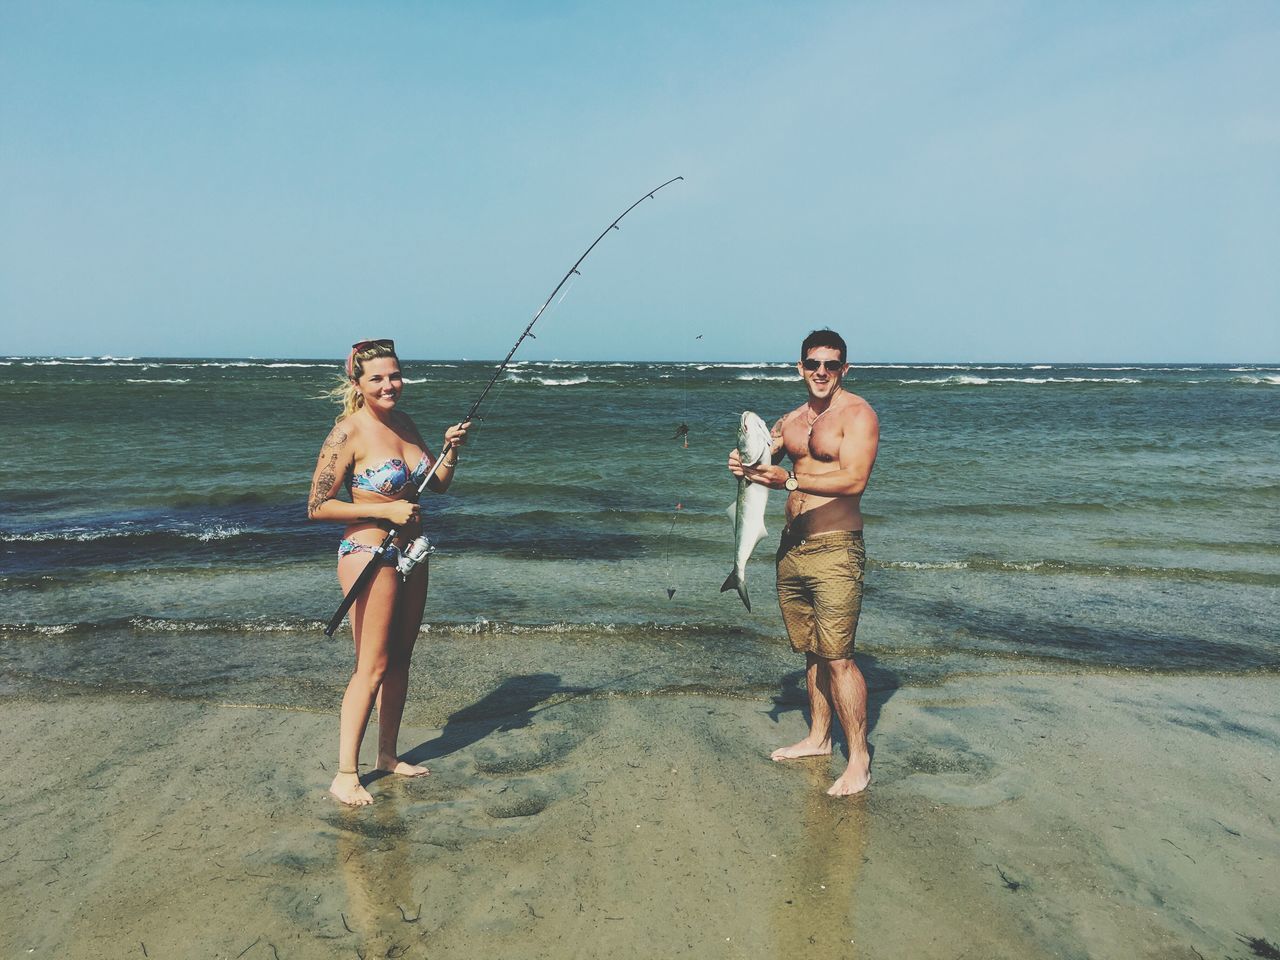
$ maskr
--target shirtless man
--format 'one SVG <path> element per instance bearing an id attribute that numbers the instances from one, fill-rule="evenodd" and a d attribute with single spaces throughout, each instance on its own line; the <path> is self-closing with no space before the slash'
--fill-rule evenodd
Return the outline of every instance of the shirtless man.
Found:
<path id="1" fill-rule="evenodd" d="M 797 743 L 772 752 L 774 762 L 832 753 L 831 726 L 833 709 L 845 732 L 849 749 L 848 766 L 826 793 L 842 797 L 862 791 L 870 781 L 866 728 L 867 687 L 852 655 L 861 602 L 865 560 L 860 499 L 870 475 L 878 449 L 879 429 L 877 415 L 865 400 L 843 389 L 840 382 L 847 371 L 846 344 L 839 334 L 827 329 L 812 332 L 804 341 L 797 367 L 807 386 L 808 400 L 776 423 L 773 464 L 744 468 L 736 450 L 729 455 L 729 472 L 769 487 L 788 490 L 785 527 L 777 555 L 777 581 L 779 601 L 793 649 L 806 655 L 810 724 L 809 734 Z M 777 463 L 786 455 L 795 468 L 789 472 Z"/>

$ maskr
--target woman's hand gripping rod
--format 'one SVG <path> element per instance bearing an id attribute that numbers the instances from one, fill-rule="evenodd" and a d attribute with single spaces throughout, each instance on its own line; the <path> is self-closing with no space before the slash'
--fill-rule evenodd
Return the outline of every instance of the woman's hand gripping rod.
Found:
<path id="1" fill-rule="evenodd" d="M 350 608 L 376 572 L 382 557 L 400 531 L 392 524 L 381 543 L 371 551 L 370 560 L 346 595 L 325 629 L 326 635 L 332 637 Z M 423 536 L 416 539 L 406 546 L 397 565 L 398 572 L 406 579 L 418 563 L 435 551 L 427 537 Z M 446 444 L 441 453 L 435 460 L 419 485 L 413 498 L 415 502 L 419 499 L 445 459 L 454 448 L 451 444 Z"/>
<path id="2" fill-rule="evenodd" d="M 578 268 L 595 247 L 610 231 L 618 228 L 618 223 L 633 209 L 645 200 L 650 199 L 660 190 L 683 177 L 677 176 L 649 191 L 620 214 L 592 243 L 562 278 L 519 337 L 461 423 L 467 424 L 475 420 L 477 411 L 509 364 L 516 351 L 526 338 L 531 337 L 533 327 L 568 280 L 579 273 Z M 398 534 L 398 529 L 393 526 L 387 533 L 380 546 L 374 549 L 369 561 L 346 595 L 325 629 L 326 636 L 332 636 L 355 601 L 363 592 L 379 567 L 381 558 Z M 419 538 L 405 548 L 407 553 L 416 549 L 420 554 L 404 569 L 402 560 L 400 566 L 405 576 L 424 557 L 430 554 L 433 549 L 425 538 Z M 420 496 L 453 446 L 447 443 L 417 489 Z"/>

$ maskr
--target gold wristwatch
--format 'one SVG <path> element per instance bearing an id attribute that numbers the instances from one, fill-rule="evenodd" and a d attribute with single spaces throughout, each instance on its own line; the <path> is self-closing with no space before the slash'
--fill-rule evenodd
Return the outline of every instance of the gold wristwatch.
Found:
<path id="1" fill-rule="evenodd" d="M 794 471 L 789 471 L 784 486 L 785 490 L 792 492 L 798 489 L 798 481 Z"/>

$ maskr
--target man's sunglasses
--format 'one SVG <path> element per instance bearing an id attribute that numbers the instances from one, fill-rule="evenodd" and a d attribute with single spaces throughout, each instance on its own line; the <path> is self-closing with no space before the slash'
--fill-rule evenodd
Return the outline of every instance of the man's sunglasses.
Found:
<path id="1" fill-rule="evenodd" d="M 813 372 L 823 369 L 829 373 L 840 373 L 845 365 L 844 361 L 834 360 L 821 360 L 813 358 L 806 358 L 801 361 L 803 367 L 806 371 Z"/>

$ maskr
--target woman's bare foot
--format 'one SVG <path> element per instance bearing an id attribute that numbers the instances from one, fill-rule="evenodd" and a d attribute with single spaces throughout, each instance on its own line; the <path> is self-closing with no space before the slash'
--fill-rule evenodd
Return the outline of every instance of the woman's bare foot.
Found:
<path id="1" fill-rule="evenodd" d="M 826 792 L 828 795 L 837 797 L 855 795 L 865 789 L 870 782 L 869 757 L 851 758 L 845 770 Z"/>
<path id="2" fill-rule="evenodd" d="M 831 754 L 832 750 L 831 740 L 820 741 L 807 737 L 793 745 L 776 749 L 769 757 L 775 762 L 815 756 L 826 756 Z"/>
<path id="3" fill-rule="evenodd" d="M 329 791 L 335 798 L 346 805 L 355 806 L 364 806 L 372 803 L 374 799 L 361 784 L 358 773 L 337 773 L 330 787 Z"/>
<path id="4" fill-rule="evenodd" d="M 379 757 L 375 766 L 377 770 L 405 777 L 414 778 L 429 775 L 431 771 L 427 767 L 408 763 L 393 756 L 391 757 Z"/>

